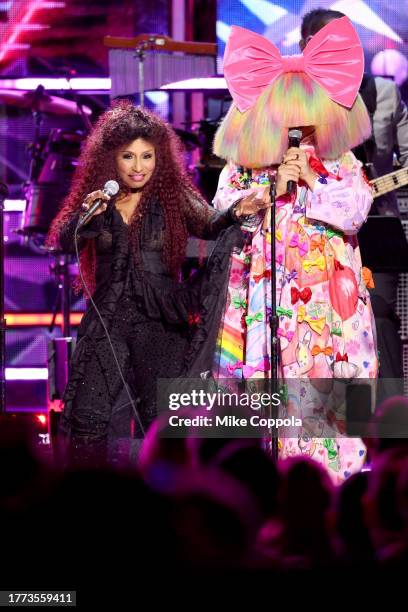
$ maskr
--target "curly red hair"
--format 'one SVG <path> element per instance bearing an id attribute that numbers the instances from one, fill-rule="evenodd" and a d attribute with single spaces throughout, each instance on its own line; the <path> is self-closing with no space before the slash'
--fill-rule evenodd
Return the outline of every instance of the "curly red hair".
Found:
<path id="1" fill-rule="evenodd" d="M 129 101 L 123 100 L 116 103 L 101 116 L 87 140 L 79 159 L 73 178 L 71 188 L 51 226 L 47 241 L 49 246 L 58 247 L 61 230 L 81 209 L 81 204 L 88 193 L 101 188 L 109 179 L 118 181 L 122 194 L 129 190 L 121 180 L 116 167 L 115 154 L 118 149 L 141 137 L 154 146 L 156 154 L 156 165 L 153 175 L 143 190 L 141 200 L 130 222 L 130 244 L 134 256 L 138 261 L 140 257 L 140 237 L 141 221 L 151 199 L 157 199 L 163 208 L 166 224 L 164 244 L 164 259 L 171 274 L 177 279 L 184 259 L 188 234 L 183 213 L 187 200 L 192 196 L 204 203 L 202 197 L 194 186 L 185 169 L 182 153 L 183 149 L 180 141 L 170 126 L 155 114 L 143 108 L 136 107 Z M 95 288 L 96 255 L 93 240 L 88 240 L 80 255 L 81 269 L 88 288 L 93 292 Z M 77 288 L 82 287 L 78 281 Z"/>

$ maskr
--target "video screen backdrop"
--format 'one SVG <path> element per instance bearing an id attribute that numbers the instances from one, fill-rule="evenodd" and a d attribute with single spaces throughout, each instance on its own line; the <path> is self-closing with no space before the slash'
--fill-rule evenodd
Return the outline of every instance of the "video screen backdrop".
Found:
<path id="1" fill-rule="evenodd" d="M 219 57 L 218 68 L 222 73 L 222 59 L 231 26 L 238 25 L 259 33 L 271 40 L 280 49 L 281 53 L 290 55 L 299 52 L 300 27 L 302 16 L 315 8 L 323 8 L 341 11 L 350 18 L 357 30 L 365 50 L 366 71 L 379 75 L 393 77 L 400 86 L 408 79 L 408 0 L 389 1 L 379 0 L 341 0 L 334 2 L 323 0 L 284 0 L 272 2 L 265 0 L 218 0 L 217 21 L 217 40 L 219 47 Z"/>

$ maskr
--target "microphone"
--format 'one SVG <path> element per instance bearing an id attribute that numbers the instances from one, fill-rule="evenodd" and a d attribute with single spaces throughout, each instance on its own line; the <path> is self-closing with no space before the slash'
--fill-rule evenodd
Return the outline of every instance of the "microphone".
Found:
<path id="1" fill-rule="evenodd" d="M 83 226 L 95 212 L 104 202 L 104 200 L 100 198 L 93 202 L 93 203 L 83 216 L 79 220 L 77 228 L 79 228 Z M 119 190 L 119 184 L 114 180 L 110 180 L 105 183 L 103 190 L 103 193 L 110 196 L 113 196 L 117 194 Z"/>
<path id="2" fill-rule="evenodd" d="M 299 148 L 302 135 L 302 131 L 298 129 L 290 129 L 288 133 L 288 148 L 295 147 Z M 296 193 L 297 182 L 291 180 L 287 182 L 287 192 L 291 194 Z"/>

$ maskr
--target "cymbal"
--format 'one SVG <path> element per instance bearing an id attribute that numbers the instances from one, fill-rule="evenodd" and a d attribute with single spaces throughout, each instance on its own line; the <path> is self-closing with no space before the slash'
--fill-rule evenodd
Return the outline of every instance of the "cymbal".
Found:
<path id="1" fill-rule="evenodd" d="M 0 89 L 0 103 L 25 109 L 44 113 L 48 113 L 58 115 L 71 115 L 80 114 L 77 104 L 75 102 L 59 97 L 50 95 L 44 91 L 30 91 L 16 90 Z M 92 110 L 86 106 L 81 106 L 86 115 L 92 115 Z"/>

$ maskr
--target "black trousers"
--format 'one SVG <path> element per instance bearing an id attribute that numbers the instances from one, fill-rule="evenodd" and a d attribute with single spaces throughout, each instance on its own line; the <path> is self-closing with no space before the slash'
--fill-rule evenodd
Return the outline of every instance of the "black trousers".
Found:
<path id="1" fill-rule="evenodd" d="M 102 335 L 96 338 L 86 335 L 80 338 L 73 357 L 71 374 L 75 379 L 76 371 L 81 373 L 76 382 L 76 390 L 67 414 L 63 417 L 68 423 L 71 462 L 75 465 L 104 463 L 107 457 L 108 443 L 118 439 L 141 438 L 157 415 L 157 378 L 178 377 L 182 367 L 183 354 L 187 346 L 186 330 L 181 327 L 168 325 L 162 321 L 152 320 L 136 309 L 133 300 L 125 298 L 118 305 L 110 330 L 110 339 L 116 355 L 116 361 L 108 339 Z M 133 402 L 131 403 L 125 389 L 118 365 L 121 370 Z"/>
<path id="2" fill-rule="evenodd" d="M 399 333 L 400 322 L 396 314 L 398 279 L 398 273 L 375 273 L 373 276 L 375 285 L 374 289 L 370 290 L 370 294 L 376 325 L 380 367 L 379 368 L 379 383 L 377 403 L 393 395 L 403 395 L 403 379 L 402 342 Z"/>

